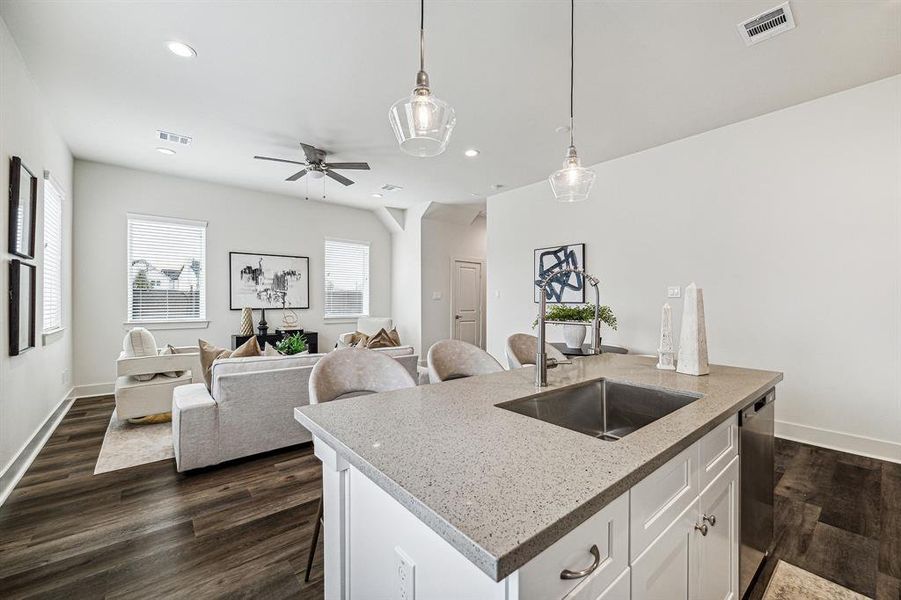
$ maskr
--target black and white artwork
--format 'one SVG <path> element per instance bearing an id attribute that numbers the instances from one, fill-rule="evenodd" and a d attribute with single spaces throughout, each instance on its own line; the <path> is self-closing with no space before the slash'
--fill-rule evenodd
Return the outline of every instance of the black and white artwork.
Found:
<path id="1" fill-rule="evenodd" d="M 37 177 L 24 165 L 19 157 L 14 156 L 10 158 L 9 213 L 9 242 L 8 247 L 10 253 L 24 258 L 31 259 L 35 257 L 35 220 L 37 196 Z"/>
<path id="2" fill-rule="evenodd" d="M 239 310 L 245 306 L 257 309 L 281 308 L 294 309 L 309 309 L 309 258 L 301 256 L 230 252 L 230 310 Z"/>
<path id="3" fill-rule="evenodd" d="M 9 352 L 11 356 L 16 356 L 29 349 L 35 347 L 35 306 L 36 280 L 36 267 L 14 258 L 10 261 L 9 284 Z"/>
<path id="4" fill-rule="evenodd" d="M 567 267 L 585 269 L 584 259 L 585 243 L 564 245 L 555 247 L 535 249 L 534 254 L 534 300 L 537 304 L 540 300 L 540 284 L 546 276 L 556 270 Z M 546 288 L 546 303 L 553 303 L 580 304 L 585 302 L 585 292 L 584 279 L 581 274 L 566 273 L 554 277 Z"/>

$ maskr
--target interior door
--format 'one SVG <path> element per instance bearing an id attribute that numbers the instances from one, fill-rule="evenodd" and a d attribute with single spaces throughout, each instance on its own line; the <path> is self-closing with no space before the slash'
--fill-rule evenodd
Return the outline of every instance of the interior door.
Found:
<path id="1" fill-rule="evenodd" d="M 735 457 L 727 468 L 715 478 L 700 496 L 700 504 L 701 518 L 708 527 L 708 534 L 698 539 L 698 588 L 697 599 L 702 600 L 738 600 L 738 592 L 738 488 L 739 458 Z"/>
<path id="2" fill-rule="evenodd" d="M 459 340 L 482 347 L 482 296 L 481 292 L 482 270 L 482 263 L 456 259 L 453 262 L 452 282 L 453 286 L 452 316 L 453 324 L 453 338 Z"/>

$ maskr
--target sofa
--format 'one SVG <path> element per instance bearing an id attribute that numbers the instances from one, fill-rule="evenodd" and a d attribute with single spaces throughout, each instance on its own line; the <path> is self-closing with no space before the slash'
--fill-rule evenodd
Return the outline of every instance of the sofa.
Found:
<path id="1" fill-rule="evenodd" d="M 156 355 L 133 357 L 129 357 L 124 350 L 120 355 L 116 363 L 117 377 L 115 384 L 115 400 L 117 417 L 122 420 L 169 412 L 172 405 L 173 392 L 177 387 L 203 381 L 199 360 L 199 352 L 197 347 L 177 347 L 174 354 L 159 354 L 164 350 L 156 349 Z"/>
<path id="2" fill-rule="evenodd" d="M 182 472 L 309 441 L 313 438 L 309 431 L 294 420 L 293 411 L 295 407 L 309 404 L 309 380 L 313 367 L 324 354 L 305 354 L 290 356 L 229 358 L 215 361 L 212 366 L 210 390 L 202 383 L 183 385 L 174 389 L 171 402 L 173 443 L 177 470 Z M 372 350 L 394 356 L 416 379 L 418 358 L 411 345 Z"/>
<path id="3" fill-rule="evenodd" d="M 381 328 L 390 331 L 394 328 L 393 319 L 386 317 L 373 317 L 365 316 L 358 318 L 355 331 L 344 333 L 339 335 L 336 346 L 338 348 L 350 347 L 353 335 L 358 332 L 371 336 L 375 335 Z"/>

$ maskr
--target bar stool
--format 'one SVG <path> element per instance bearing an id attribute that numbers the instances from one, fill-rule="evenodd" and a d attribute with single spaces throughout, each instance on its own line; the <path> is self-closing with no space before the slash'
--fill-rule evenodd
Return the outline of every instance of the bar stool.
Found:
<path id="1" fill-rule="evenodd" d="M 456 379 L 499 372 L 504 370 L 500 363 L 485 351 L 471 344 L 457 340 L 448 339 L 436 343 L 429 349 L 427 357 L 430 383 L 436 383 Z"/>

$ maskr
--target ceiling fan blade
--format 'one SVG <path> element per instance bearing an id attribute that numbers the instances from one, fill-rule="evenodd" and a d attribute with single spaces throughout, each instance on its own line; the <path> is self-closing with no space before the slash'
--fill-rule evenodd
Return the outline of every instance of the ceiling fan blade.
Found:
<path id="1" fill-rule="evenodd" d="M 324 166 L 333 169 L 362 170 L 370 170 L 369 164 L 364 162 L 345 162 L 341 163 L 325 163 Z"/>
<path id="2" fill-rule="evenodd" d="M 300 145 L 308 162 L 314 162 L 321 161 L 325 156 L 324 152 L 316 148 L 302 142 L 301 141 Z"/>
<path id="3" fill-rule="evenodd" d="M 285 180 L 287 181 L 296 181 L 304 176 L 308 172 L 307 169 L 303 169 L 298 172 L 292 175 Z"/>
<path id="4" fill-rule="evenodd" d="M 268 157 L 260 156 L 254 156 L 253 158 L 255 159 L 273 161 L 301 165 L 306 165 L 306 163 L 284 159 Z"/>
<path id="5" fill-rule="evenodd" d="M 346 186 L 352 185 L 355 182 L 345 177 L 330 170 L 325 171 L 326 176 L 331 178 Z"/>

